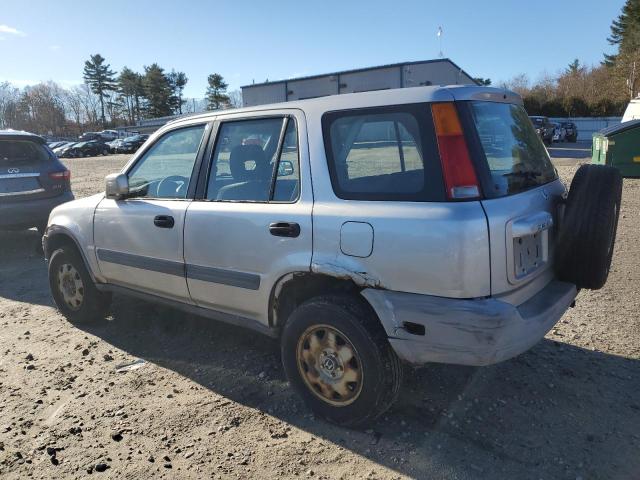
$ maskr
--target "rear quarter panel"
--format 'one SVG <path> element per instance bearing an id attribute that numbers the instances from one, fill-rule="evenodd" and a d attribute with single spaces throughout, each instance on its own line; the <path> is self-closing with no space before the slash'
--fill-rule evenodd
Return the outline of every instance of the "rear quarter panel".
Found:
<path id="1" fill-rule="evenodd" d="M 336 196 L 331 185 L 321 127 L 322 110 L 307 111 L 309 143 L 312 178 L 314 191 L 313 232 L 314 242 L 312 264 L 312 271 L 343 278 L 348 277 L 359 285 L 405 292 L 460 298 L 472 298 L 490 294 L 490 273 L 489 242 L 486 219 L 480 202 L 418 202 L 341 200 Z M 343 254 L 340 244 L 341 227 L 348 221 L 369 223 L 373 229 L 373 250 L 370 256 L 364 258 Z M 448 94 L 442 100 L 452 99 Z"/>

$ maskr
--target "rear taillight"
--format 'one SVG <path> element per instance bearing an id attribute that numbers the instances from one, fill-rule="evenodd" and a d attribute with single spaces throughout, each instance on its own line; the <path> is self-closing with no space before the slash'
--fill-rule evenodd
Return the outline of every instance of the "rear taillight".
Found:
<path id="1" fill-rule="evenodd" d="M 469 153 L 462 129 L 454 103 L 449 102 L 445 103 L 435 103 L 431 106 L 446 189 L 448 199 L 471 199 L 480 197 L 480 189 L 478 181 Z"/>
<path id="2" fill-rule="evenodd" d="M 49 178 L 53 179 L 54 180 L 64 180 L 69 181 L 70 179 L 70 171 L 68 170 L 63 170 L 65 171 L 53 172 L 49 173 Z"/>

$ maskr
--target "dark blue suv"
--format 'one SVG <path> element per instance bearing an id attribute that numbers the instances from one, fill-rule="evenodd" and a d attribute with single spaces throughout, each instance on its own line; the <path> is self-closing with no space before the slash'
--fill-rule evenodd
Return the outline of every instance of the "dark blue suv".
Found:
<path id="1" fill-rule="evenodd" d="M 70 173 L 48 147 L 42 137 L 26 132 L 11 130 L 0 130 L 0 230 L 15 230 L 36 227 L 42 233 L 45 229 L 50 212 L 55 206 L 74 199 L 70 187 Z"/>

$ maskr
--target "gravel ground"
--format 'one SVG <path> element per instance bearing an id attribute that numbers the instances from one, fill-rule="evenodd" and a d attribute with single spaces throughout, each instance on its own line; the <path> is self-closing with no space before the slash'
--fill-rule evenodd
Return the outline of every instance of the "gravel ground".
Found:
<path id="1" fill-rule="evenodd" d="M 613 266 L 607 287 L 597 292 L 584 291 L 558 325 L 529 352 L 502 364 L 481 368 L 434 365 L 408 372 L 399 402 L 368 431 L 349 431 L 315 419 L 288 386 L 280 366 L 277 343 L 236 328 L 136 300 L 115 297 L 112 317 L 98 326 L 72 327 L 51 305 L 44 262 L 34 249 L 38 240 L 35 231 L 0 234 L 0 476 L 4 478 L 80 478 L 90 474 L 104 478 L 372 478 L 639 479 L 640 472 L 640 180 L 625 180 L 622 210 Z M 78 198 L 102 190 L 104 175 L 118 169 L 127 160 L 123 155 L 66 161 L 72 172 L 73 188 Z M 575 162 L 558 162 L 562 178 L 569 181 L 576 169 Z M 140 359 L 144 360 L 121 372 L 117 367 Z"/>

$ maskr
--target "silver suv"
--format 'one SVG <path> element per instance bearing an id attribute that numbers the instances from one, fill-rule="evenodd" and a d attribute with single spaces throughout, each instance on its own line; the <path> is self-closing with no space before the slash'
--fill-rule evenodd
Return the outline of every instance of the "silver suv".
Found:
<path id="1" fill-rule="evenodd" d="M 519 355 L 540 340 L 572 304 L 579 288 L 599 288 L 607 279 L 620 201 L 619 178 L 611 168 L 581 169 L 579 185 L 567 194 L 517 94 L 495 88 L 455 87 L 424 87 L 351 94 L 236 110 L 210 112 L 174 121 L 154 133 L 120 173 L 107 176 L 105 193 L 65 204 L 53 210 L 43 242 L 53 297 L 60 311 L 74 323 L 103 320 L 112 293 L 133 295 L 252 329 L 279 340 L 286 376 L 317 414 L 341 425 L 356 426 L 368 423 L 387 409 L 399 392 L 404 362 L 416 365 L 432 362 L 485 366 Z M 597 215 L 599 228 L 594 230 L 584 217 Z M 587 192 L 599 201 L 574 200 Z"/>

